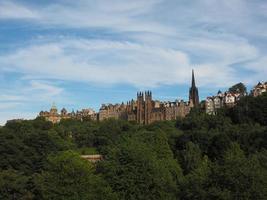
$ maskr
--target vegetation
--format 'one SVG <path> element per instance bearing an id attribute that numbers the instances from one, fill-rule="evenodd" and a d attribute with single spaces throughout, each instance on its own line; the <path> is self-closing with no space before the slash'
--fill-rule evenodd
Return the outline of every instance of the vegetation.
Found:
<path id="1" fill-rule="evenodd" d="M 207 115 L 199 110 L 193 110 L 186 118 L 173 121 L 159 122 L 146 126 L 141 126 L 124 121 L 116 120 L 108 120 L 103 122 L 66 120 L 54 125 L 40 118 L 31 121 L 11 122 L 0 128 L 0 199 L 39 199 L 59 200 L 64 199 L 101 199 L 105 200 L 112 199 L 128 200 L 149 199 L 153 200 L 162 199 L 166 200 L 179 199 L 267 199 L 267 94 L 255 98 L 249 97 L 243 97 L 235 108 L 220 110 L 217 116 Z M 104 160 L 94 165 L 81 158 L 80 154 L 90 154 L 100 153 L 104 156 Z"/>
<path id="2" fill-rule="evenodd" d="M 230 92 L 237 93 L 246 94 L 247 92 L 246 86 L 242 83 L 238 83 L 236 84 L 231 87 L 230 87 L 228 91 Z"/>

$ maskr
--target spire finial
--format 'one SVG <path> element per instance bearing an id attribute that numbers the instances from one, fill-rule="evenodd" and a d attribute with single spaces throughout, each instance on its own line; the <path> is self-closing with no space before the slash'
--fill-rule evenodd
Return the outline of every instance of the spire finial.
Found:
<path id="1" fill-rule="evenodd" d="M 195 83 L 194 70 L 193 68 L 192 70 L 192 87 L 196 87 Z"/>

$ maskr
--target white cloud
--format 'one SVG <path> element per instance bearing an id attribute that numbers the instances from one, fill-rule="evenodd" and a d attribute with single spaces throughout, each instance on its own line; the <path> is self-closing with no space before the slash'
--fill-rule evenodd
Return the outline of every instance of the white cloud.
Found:
<path id="1" fill-rule="evenodd" d="M 263 57 L 258 57 L 258 58 L 250 62 L 245 64 L 244 67 L 245 69 L 249 70 L 251 76 L 247 77 L 247 82 L 252 85 L 255 85 L 257 82 L 254 80 L 261 81 L 267 81 L 267 56 L 261 56 Z"/>
<path id="2" fill-rule="evenodd" d="M 188 84 L 190 79 L 190 72 L 193 67 L 197 70 L 198 82 L 201 86 L 213 85 L 214 87 L 224 85 L 227 81 L 230 85 L 241 77 L 236 77 L 236 73 L 235 69 L 231 64 L 244 61 L 255 58 L 258 54 L 257 50 L 245 41 L 241 40 L 233 41 L 236 43 L 232 43 L 225 41 L 208 40 L 196 41 L 189 41 L 181 42 L 180 46 L 188 46 L 183 49 L 193 49 L 194 54 L 198 52 L 208 55 L 209 59 L 198 62 L 194 67 L 189 55 L 183 51 L 146 45 L 142 45 L 137 43 L 100 40 L 70 39 L 64 39 L 60 41 L 28 46 L 11 54 L 0 57 L 0 63 L 4 70 L 12 70 L 23 73 L 29 76 L 37 77 L 41 79 L 52 79 L 78 81 L 109 85 L 110 84 L 131 84 L 138 88 L 153 87 L 161 85 L 182 84 Z M 60 89 L 44 85 L 33 81 L 31 84 L 33 88 L 45 89 L 49 94 L 60 93 Z"/>
<path id="3" fill-rule="evenodd" d="M 39 17 L 37 21 L 44 26 L 54 26 L 78 28 L 103 28 L 111 31 L 115 31 L 118 37 L 122 37 L 121 41 L 73 39 L 64 38 L 59 41 L 51 41 L 39 44 L 33 44 L 17 50 L 11 54 L 0 57 L 0 62 L 5 70 L 19 71 L 27 75 L 45 79 L 50 78 L 54 79 L 90 82 L 101 84 L 111 84 L 124 83 L 133 85 L 139 88 L 158 86 L 164 84 L 183 84 L 188 83 L 191 68 L 196 68 L 200 75 L 198 81 L 201 86 L 211 85 L 215 86 L 222 85 L 226 82 L 232 83 L 237 80 L 235 68 L 231 65 L 241 62 L 246 62 L 259 57 L 260 53 L 258 49 L 242 36 L 236 35 L 234 31 L 236 24 L 241 24 L 240 30 L 249 25 L 253 28 L 252 20 L 256 14 L 249 6 L 258 7 L 242 0 L 235 0 L 230 3 L 226 0 L 220 1 L 205 0 L 201 2 L 189 3 L 173 1 L 153 0 L 145 1 L 141 0 L 131 1 L 119 0 L 111 1 L 105 0 L 93 1 L 79 0 L 77 1 L 58 1 L 39 7 L 28 6 L 26 10 L 35 11 Z"/>
<path id="4" fill-rule="evenodd" d="M 26 99 L 27 98 L 17 95 L 13 95 L 4 94 L 0 95 L 0 102 L 5 102 L 18 101 L 22 101 Z"/>
<path id="5" fill-rule="evenodd" d="M 60 88 L 47 83 L 34 80 L 32 80 L 31 82 L 30 80 L 31 87 L 28 89 L 26 90 L 33 91 L 37 91 L 35 90 L 40 91 L 38 92 L 45 94 L 42 96 L 54 96 L 59 95 L 63 92 L 63 88 Z"/>
<path id="6" fill-rule="evenodd" d="M 163 0 L 149 0 L 145 1 L 141 0 L 129 1 L 119 0 L 111 1 L 107 0 L 89 1 L 80 0 L 72 1 L 58 1 L 40 6 L 26 5 L 19 4 L 14 1 L 10 1 L 4 0 L 0 5 L 0 19 L 17 19 L 26 20 L 32 19 L 36 23 L 38 23 L 48 27 L 55 26 L 78 28 L 106 28 L 119 31 L 144 31 L 158 33 L 169 33 L 174 31 L 174 29 L 170 27 L 156 22 L 148 21 L 142 17 L 142 20 L 139 19 L 140 16 L 148 14 L 155 6 L 159 4 Z"/>
<path id="7" fill-rule="evenodd" d="M 3 19 L 36 19 L 38 18 L 38 14 L 35 12 L 34 12 L 32 8 L 28 8 L 25 6 L 15 3 L 11 1 L 2 0 L 0 3 L 0 20 Z"/>
<path id="8" fill-rule="evenodd" d="M 28 75 L 35 75 L 38 77 L 89 82 L 108 84 L 125 83 L 132 84 L 138 87 L 147 86 L 154 86 L 161 84 L 184 83 L 184 75 L 189 69 L 190 64 L 187 55 L 182 52 L 169 49 L 163 49 L 126 42 L 120 42 L 96 40 L 65 40 L 61 42 L 57 42 L 41 45 L 35 45 L 27 47 L 9 55 L 0 57 L 1 66 L 9 66 L 9 70 L 20 71 Z"/>

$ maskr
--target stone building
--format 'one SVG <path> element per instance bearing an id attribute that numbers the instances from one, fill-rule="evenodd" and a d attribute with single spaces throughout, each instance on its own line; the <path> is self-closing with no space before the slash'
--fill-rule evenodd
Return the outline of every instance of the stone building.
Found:
<path id="1" fill-rule="evenodd" d="M 237 93 L 233 93 L 228 91 L 223 93 L 220 91 L 218 91 L 217 95 L 211 97 L 207 97 L 205 101 L 205 109 L 207 114 L 216 114 L 218 109 L 225 107 L 233 107 L 239 101 L 241 97 L 245 95 L 246 94 Z"/>
<path id="2" fill-rule="evenodd" d="M 189 91 L 189 101 L 187 102 L 182 101 L 166 102 L 162 102 L 157 100 L 153 100 L 151 91 L 139 92 L 138 91 L 136 100 L 132 100 L 125 103 L 112 105 L 112 104 L 105 105 L 105 104 L 101 106 L 99 113 L 99 119 L 100 121 L 111 118 L 118 119 L 122 119 L 130 121 L 134 121 L 140 124 L 146 124 L 144 125 L 150 124 L 156 121 L 173 120 L 181 117 L 185 117 L 190 111 L 192 107 L 199 105 L 199 101 L 198 90 L 195 83 L 194 71 L 192 71 L 192 83 L 191 87 Z"/>
<path id="3" fill-rule="evenodd" d="M 80 111 L 73 112 L 75 111 L 73 111 L 69 113 L 68 112 L 64 107 L 58 114 L 58 111 L 54 103 L 53 104 L 50 110 L 51 111 L 42 111 L 39 113 L 39 117 L 44 117 L 47 121 L 51 121 L 53 123 L 57 123 L 61 121 L 59 120 L 66 119 L 71 119 L 71 118 L 75 119 L 82 120 L 85 118 L 90 118 L 93 120 L 97 120 L 97 116 L 94 110 L 90 109 L 83 109 Z"/>
<path id="4" fill-rule="evenodd" d="M 59 114 L 57 109 L 54 103 L 53 104 L 50 110 L 51 111 L 41 111 L 39 114 L 40 117 L 44 117 L 47 121 L 51 121 L 53 123 L 58 123 L 61 119 L 61 114 Z"/>
<path id="5" fill-rule="evenodd" d="M 259 96 L 260 95 L 265 92 L 267 92 L 267 82 L 263 83 L 259 82 L 256 86 L 255 85 L 252 91 L 252 95 L 255 97 Z"/>
<path id="6" fill-rule="evenodd" d="M 192 80 L 191 87 L 189 91 L 189 102 L 191 99 L 194 106 L 198 106 L 199 105 L 199 101 L 198 88 L 196 87 L 194 74 L 194 70 L 192 70 Z"/>
<path id="7" fill-rule="evenodd" d="M 173 120 L 184 117 L 189 113 L 192 107 L 199 105 L 199 101 L 198 90 L 195 83 L 194 71 L 192 71 L 192 84 L 189 91 L 189 101 L 187 102 L 177 100 L 172 102 L 170 101 L 166 102 L 162 102 L 157 100 L 153 100 L 151 91 L 142 92 L 138 92 L 136 100 L 128 101 L 125 105 L 124 103 L 118 104 L 102 104 L 102 105 L 98 113 L 96 113 L 90 109 L 84 109 L 80 111 L 68 113 L 64 107 L 59 114 L 54 104 L 49 112 L 45 111 L 46 112 L 41 111 L 39 115 L 54 123 L 58 122 L 62 119 L 72 118 L 81 120 L 86 117 L 88 117 L 93 120 L 97 120 L 101 121 L 112 118 L 117 119 L 121 119 L 130 121 L 134 121 L 140 124 L 150 124 L 156 121 Z"/>

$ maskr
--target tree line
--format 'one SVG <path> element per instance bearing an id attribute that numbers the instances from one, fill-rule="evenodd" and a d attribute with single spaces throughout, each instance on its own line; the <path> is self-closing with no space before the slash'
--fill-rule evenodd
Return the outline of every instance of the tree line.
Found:
<path id="1" fill-rule="evenodd" d="M 234 108 L 225 108 L 220 110 L 217 115 L 208 115 L 198 109 L 193 109 L 187 117 L 173 121 L 157 122 L 147 126 L 143 126 L 125 121 L 113 119 L 97 122 L 86 119 L 80 121 L 68 119 L 54 125 L 42 118 L 18 122 L 12 121 L 0 128 L 0 199 L 29 199 L 82 200 L 99 199 L 126 200 L 189 199 L 267 199 L 267 94 L 254 98 L 248 96 L 242 98 Z M 104 160 L 94 164 L 82 159 L 80 154 L 93 154 L 98 153 L 104 155 Z"/>

